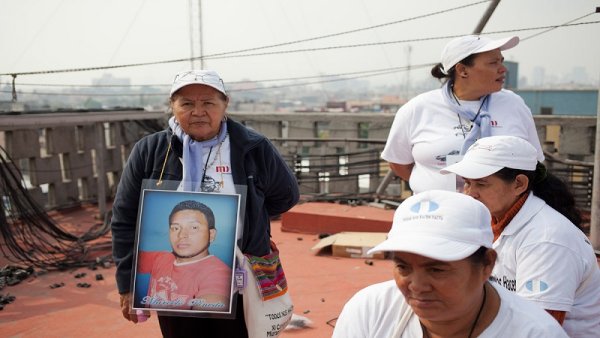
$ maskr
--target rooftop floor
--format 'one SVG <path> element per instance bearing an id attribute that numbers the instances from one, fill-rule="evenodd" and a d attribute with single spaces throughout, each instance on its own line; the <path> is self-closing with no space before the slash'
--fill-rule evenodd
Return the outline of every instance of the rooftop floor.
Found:
<path id="1" fill-rule="evenodd" d="M 5 287 L 0 294 L 10 294 L 17 298 L 0 312 L 0 336 L 25 338 L 42 337 L 50 338 L 57 337 L 160 337 L 160 331 L 156 317 L 152 316 L 147 322 L 136 324 L 131 323 L 122 318 L 119 307 L 119 299 L 114 278 L 115 267 L 106 268 L 100 267 L 96 270 L 82 268 L 65 271 L 56 271 L 34 277 L 30 277 L 19 284 Z M 300 338 L 311 338 L 330 337 L 337 317 L 346 301 L 358 290 L 370 284 L 391 279 L 392 262 L 388 260 L 369 260 L 358 258 L 346 258 L 315 254 L 311 249 L 319 240 L 317 235 L 287 232 L 281 232 L 281 221 L 272 221 L 272 236 L 280 251 L 283 266 L 288 279 L 290 293 L 295 305 L 295 314 L 308 318 L 313 323 L 309 328 L 285 331 L 281 337 Z M 98 222 L 95 218 L 97 211 L 93 206 L 50 213 L 54 220 L 69 229 L 77 225 L 86 227 Z M 380 215 L 381 209 L 368 207 L 361 213 L 368 220 L 370 212 Z M 78 282 L 91 284 L 89 288 L 77 287 Z M 100 239 L 103 244 L 110 244 L 110 236 Z M 63 287 L 53 288 L 49 286 L 64 283 Z M 96 280 L 96 274 L 101 274 L 104 280 Z M 76 278 L 80 273 L 87 273 L 84 277 Z M 2 266 L 8 263 L 0 258 Z"/>
<path id="2" fill-rule="evenodd" d="M 0 313 L 0 336 L 25 338 L 116 337 L 160 337 L 160 330 L 155 315 L 145 323 L 134 324 L 123 319 L 119 307 L 119 299 L 114 278 L 115 268 L 112 264 L 109 268 L 100 267 L 96 270 L 82 268 L 65 271 L 55 271 L 29 278 L 16 285 L 6 287 L 0 291 L 2 295 L 10 294 L 16 297 L 14 302 L 6 305 Z M 281 337 L 294 338 L 313 338 L 330 337 L 337 317 L 346 301 L 357 291 L 368 285 L 392 278 L 392 262 L 388 260 L 334 257 L 327 255 L 317 255 L 311 249 L 319 240 L 317 235 L 281 231 L 281 221 L 272 221 L 272 236 L 278 247 L 288 280 L 289 288 L 295 307 L 294 313 L 309 319 L 312 323 L 309 328 L 284 331 Z M 94 217 L 98 212 L 94 206 L 51 213 L 52 218 L 67 229 L 88 228 L 99 221 Z M 366 219 L 382 217 L 382 210 L 374 207 L 355 207 L 360 209 L 360 217 Z M 332 213 L 332 205 L 316 204 L 308 206 L 304 204 L 301 208 L 303 212 L 310 208 L 317 214 Z M 108 254 L 110 249 L 110 235 L 97 240 L 104 251 L 96 254 Z M 357 210 L 349 210 L 350 206 L 342 206 L 337 210 L 345 218 Z M 91 284 L 89 288 L 77 287 L 78 282 Z M 0 257 L 0 267 L 10 263 Z M 102 280 L 96 280 L 97 273 L 103 276 Z M 50 287 L 61 283 L 65 285 L 57 288 Z"/>

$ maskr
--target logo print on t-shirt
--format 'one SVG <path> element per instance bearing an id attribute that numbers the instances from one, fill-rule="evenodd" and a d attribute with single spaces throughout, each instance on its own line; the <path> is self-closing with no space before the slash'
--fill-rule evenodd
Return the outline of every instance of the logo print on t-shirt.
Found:
<path id="1" fill-rule="evenodd" d="M 215 171 L 218 173 L 230 173 L 231 171 L 230 167 L 227 165 L 219 165 L 215 167 Z"/>
<path id="2" fill-rule="evenodd" d="M 548 284 L 545 282 L 541 280 L 530 280 L 525 283 L 525 285 L 526 289 L 531 292 L 542 292 L 548 289 Z"/>
<path id="3" fill-rule="evenodd" d="M 446 155 L 438 155 L 434 158 L 437 160 L 443 162 L 442 165 L 446 165 L 445 164 L 447 160 L 447 156 L 450 155 L 456 155 L 460 154 L 460 151 L 458 150 L 453 150 Z"/>

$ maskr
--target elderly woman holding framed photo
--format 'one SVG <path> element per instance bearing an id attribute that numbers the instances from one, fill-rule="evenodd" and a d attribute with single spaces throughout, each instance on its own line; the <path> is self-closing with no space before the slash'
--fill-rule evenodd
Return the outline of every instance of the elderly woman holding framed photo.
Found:
<path id="1" fill-rule="evenodd" d="M 113 207 L 113 216 L 111 224 L 113 239 L 113 254 L 117 267 L 116 277 L 123 315 L 127 319 L 137 323 L 137 316 L 130 313 L 132 263 L 138 206 L 143 180 L 173 181 L 180 182 L 179 189 L 185 191 L 236 193 L 236 185 L 246 186 L 246 195 L 243 224 L 243 236 L 238 244 L 243 253 L 254 256 L 264 256 L 271 253 L 270 229 L 270 218 L 285 212 L 294 206 L 299 198 L 299 189 L 294 175 L 277 150 L 266 137 L 227 117 L 226 112 L 229 100 L 223 80 L 214 70 L 189 70 L 176 75 L 172 84 L 169 100 L 173 116 L 169 121 L 169 129 L 142 138 L 133 148 L 120 181 Z M 162 334 L 166 337 L 246 337 L 248 333 L 245 324 L 241 296 L 238 296 L 236 320 L 171 316 L 158 316 Z"/>

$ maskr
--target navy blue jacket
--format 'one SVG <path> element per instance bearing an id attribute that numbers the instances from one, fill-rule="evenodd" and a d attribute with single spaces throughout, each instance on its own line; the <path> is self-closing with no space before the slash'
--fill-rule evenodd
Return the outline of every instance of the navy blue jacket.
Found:
<path id="1" fill-rule="evenodd" d="M 296 204 L 299 198 L 299 189 L 294 175 L 276 149 L 267 138 L 228 118 L 227 126 L 230 139 L 232 174 L 235 185 L 246 185 L 247 189 L 243 235 L 240 245 L 242 252 L 257 256 L 264 256 L 270 252 L 270 217 L 286 212 Z M 132 150 L 121 178 L 113 205 L 111 226 L 113 247 L 113 256 L 117 267 L 116 276 L 119 293 L 125 293 L 130 291 L 136 224 L 143 179 L 159 179 L 170 141 L 171 147 L 161 180 L 179 182 L 182 178 L 183 169 L 180 159 L 182 155 L 182 144 L 170 129 L 144 137 L 136 143 Z"/>

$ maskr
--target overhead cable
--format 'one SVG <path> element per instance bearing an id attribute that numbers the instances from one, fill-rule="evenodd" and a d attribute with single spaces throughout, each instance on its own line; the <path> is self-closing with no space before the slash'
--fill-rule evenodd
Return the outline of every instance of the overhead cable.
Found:
<path id="1" fill-rule="evenodd" d="M 573 22 L 580 20 L 595 13 L 596 12 L 592 12 L 578 18 L 571 20 L 560 25 L 552 26 L 549 28 L 545 30 L 521 39 L 519 40 L 524 41 L 528 40 L 532 38 L 548 32 L 557 28 L 563 27 L 569 25 Z"/>
<path id="2" fill-rule="evenodd" d="M 492 0 L 484 0 L 481 1 L 465 5 L 426 14 L 408 18 L 390 22 L 347 31 L 324 35 L 310 38 L 297 40 L 281 43 L 233 51 L 218 53 L 204 56 L 203 58 L 214 58 L 218 56 L 241 53 L 263 49 L 278 47 L 312 41 L 354 33 L 373 29 L 406 22 L 446 13 L 457 10 L 462 9 L 490 1 Z"/>
<path id="3" fill-rule="evenodd" d="M 209 55 L 204 57 L 206 59 L 219 59 L 258 56 L 314 51 L 374 46 L 381 45 L 429 41 L 448 39 L 459 37 L 466 34 L 458 34 L 438 37 L 420 38 L 370 43 L 346 45 L 301 49 L 282 51 L 278 51 L 259 53 L 222 56 L 215 56 L 220 54 Z M 97 70 L 116 68 L 123 68 L 137 66 L 159 64 L 178 62 L 189 61 L 189 57 L 185 59 L 181 59 L 143 63 L 124 65 L 100 67 L 77 68 L 69 69 L 41 71 L 6 73 L 0 73 L 0 75 L 27 75 L 55 73 L 74 72 Z M 536 35 L 536 36 L 556 28 L 578 26 L 583 25 L 596 24 L 600 23 L 600 21 L 589 21 L 586 22 L 547 26 L 543 26 L 486 32 L 485 31 L 484 35 L 507 33 L 512 33 L 522 31 L 527 31 L 543 29 L 547 29 L 546 31 Z M 591 14 L 589 14 L 581 17 L 582 18 Z"/>
<path id="4" fill-rule="evenodd" d="M 227 92 L 244 92 L 268 90 L 290 87 L 296 87 L 315 84 L 344 81 L 384 75 L 402 71 L 424 68 L 433 66 L 436 63 L 432 63 L 392 68 L 366 74 L 362 72 L 354 72 L 363 75 L 350 77 L 344 77 L 296 83 L 292 83 L 272 86 L 251 88 L 237 89 L 231 89 Z M 164 96 L 166 93 L 84 93 L 69 93 L 47 92 L 27 92 L 19 91 L 18 93 L 22 95 L 30 95 L 67 96 Z M 10 91 L 4 90 L 0 90 L 0 93 L 10 93 Z M 304 77 L 307 78 L 317 78 L 315 77 Z"/>
<path id="5" fill-rule="evenodd" d="M 409 39 L 379 42 L 356 44 L 333 46 L 310 48 L 290 50 L 266 52 L 249 54 L 244 54 L 221 56 L 208 56 L 204 59 L 222 59 L 242 57 L 262 56 L 266 55 L 283 54 L 328 50 L 348 48 L 366 47 L 373 46 L 395 44 L 418 42 L 438 40 L 457 38 L 458 37 L 464 36 L 464 34 L 460 34 L 456 35 L 451 35 L 438 37 L 420 38 Z M 547 30 L 535 35 L 539 35 L 548 31 L 559 27 L 574 26 L 600 23 L 600 21 L 587 22 L 570 24 L 565 24 L 557 26 L 549 26 L 515 29 L 487 32 L 483 35 L 510 33 L 521 31 L 526 31 L 551 28 Z"/>
<path id="6" fill-rule="evenodd" d="M 440 11 L 386 23 L 347 31 L 325 35 L 304 39 L 269 45 L 233 51 L 223 52 L 195 57 L 158 61 L 137 63 L 121 65 L 77 68 L 39 71 L 1 73 L 0 75 L 29 75 L 74 72 L 113 69 L 162 64 L 184 62 L 195 60 L 240 53 L 294 44 L 322 39 L 354 33 L 382 27 L 405 22 L 412 21 L 423 18 L 445 13 L 477 5 L 491 0 L 484 0 L 478 2 Z"/>
<path id="7" fill-rule="evenodd" d="M 244 84 L 251 82 L 256 83 L 292 81 L 320 78 L 319 79 L 330 77 L 338 77 L 352 75 L 375 73 L 385 72 L 394 70 L 401 71 L 407 70 L 411 68 L 427 66 L 433 63 L 425 63 L 427 64 L 393 67 L 359 71 L 329 74 L 324 74 L 307 76 L 282 78 L 253 80 L 233 81 L 226 81 L 227 85 Z M 171 84 L 126 85 L 96 85 L 74 84 L 48 84 L 26 83 L 21 83 L 18 85 L 25 86 L 58 87 L 93 87 L 91 88 L 115 87 L 171 87 Z"/>

